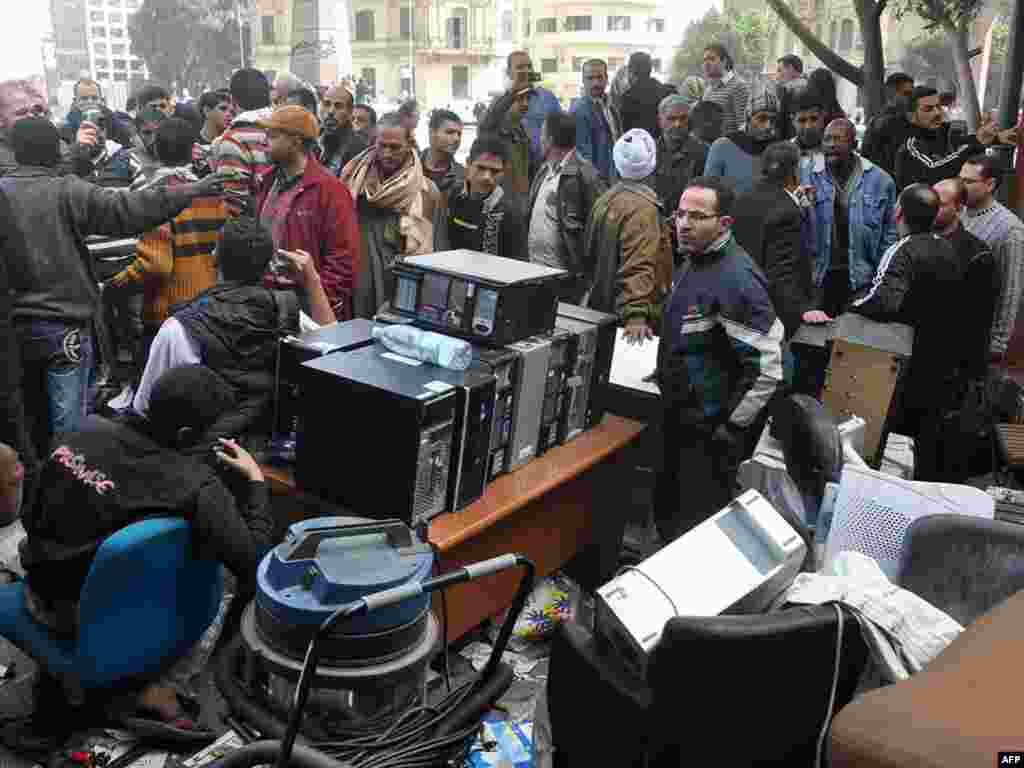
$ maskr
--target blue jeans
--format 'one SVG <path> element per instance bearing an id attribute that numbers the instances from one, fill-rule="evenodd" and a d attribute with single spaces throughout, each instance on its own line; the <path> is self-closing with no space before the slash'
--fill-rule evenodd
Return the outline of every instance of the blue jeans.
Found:
<path id="1" fill-rule="evenodd" d="M 47 457 L 51 440 L 54 435 L 77 430 L 87 414 L 89 388 L 94 358 L 92 328 L 50 320 L 26 320 L 16 325 L 23 366 L 23 388 L 27 423 L 39 456 Z"/>

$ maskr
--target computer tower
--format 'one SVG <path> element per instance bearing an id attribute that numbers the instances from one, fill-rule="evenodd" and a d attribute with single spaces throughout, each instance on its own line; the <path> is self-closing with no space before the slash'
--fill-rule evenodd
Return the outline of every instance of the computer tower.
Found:
<path id="1" fill-rule="evenodd" d="M 491 374 L 477 370 L 453 371 L 389 352 L 383 345 L 373 344 L 342 354 L 327 355 L 301 365 L 300 427 L 297 450 L 296 479 L 300 489 L 344 505 L 357 514 L 373 518 L 397 517 L 413 526 L 425 523 L 437 515 L 467 505 L 482 495 L 486 480 L 496 381 Z"/>
<path id="2" fill-rule="evenodd" d="M 562 282 L 569 275 L 566 271 L 527 262 L 462 249 L 409 257 L 394 265 L 394 293 L 391 299 L 390 312 L 413 320 L 420 327 L 463 338 L 492 347 L 504 346 L 550 330 L 554 327 L 558 297 Z"/>
<path id="3" fill-rule="evenodd" d="M 554 328 L 549 335 L 551 346 L 542 411 L 537 456 L 542 455 L 548 450 L 564 442 L 568 400 L 567 393 L 567 384 L 570 373 L 575 363 L 577 336 L 563 329 Z"/>
<path id="4" fill-rule="evenodd" d="M 575 365 L 569 382 L 570 390 L 567 412 L 565 440 L 571 439 L 582 431 L 600 423 L 607 408 L 609 396 L 609 378 L 618 324 L 618 316 L 560 302 L 555 326 L 574 332 L 578 337 Z"/>
<path id="5" fill-rule="evenodd" d="M 536 336 L 513 344 L 507 347 L 520 355 L 519 374 L 513 414 L 513 425 L 508 460 L 508 470 L 513 472 L 538 455 L 538 445 L 552 349 L 552 338 L 543 336 Z"/>
<path id="6" fill-rule="evenodd" d="M 514 415 L 519 391 L 520 369 L 520 354 L 511 348 L 496 349 L 474 346 L 472 368 L 489 373 L 495 377 L 496 389 L 491 439 L 489 452 L 487 477 L 489 481 L 508 471 L 510 448 L 514 426 Z"/>
<path id="7" fill-rule="evenodd" d="M 279 341 L 277 368 L 275 375 L 275 401 L 274 434 L 284 435 L 297 430 L 296 420 L 298 415 L 297 404 L 300 396 L 298 383 L 299 367 L 305 362 L 327 354 L 350 351 L 373 343 L 372 331 L 376 324 L 364 318 L 330 324 L 297 336 L 288 335 Z"/>

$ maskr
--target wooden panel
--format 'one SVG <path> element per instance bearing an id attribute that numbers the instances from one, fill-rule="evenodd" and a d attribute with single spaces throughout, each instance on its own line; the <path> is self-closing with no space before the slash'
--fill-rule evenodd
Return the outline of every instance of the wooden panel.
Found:
<path id="1" fill-rule="evenodd" d="M 878 454 L 883 429 L 904 358 L 843 339 L 835 339 L 823 390 L 822 401 L 833 418 L 840 423 L 854 414 L 865 420 L 864 459 L 870 463 Z"/>

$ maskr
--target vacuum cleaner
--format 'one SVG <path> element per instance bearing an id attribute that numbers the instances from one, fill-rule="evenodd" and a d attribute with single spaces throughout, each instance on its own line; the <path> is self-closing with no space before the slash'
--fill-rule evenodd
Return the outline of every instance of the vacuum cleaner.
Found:
<path id="1" fill-rule="evenodd" d="M 349 517 L 320 517 L 291 525 L 283 542 L 266 555 L 258 567 L 256 597 L 243 611 L 240 633 L 219 655 L 215 671 L 216 683 L 235 714 L 273 741 L 260 741 L 230 753 L 221 762 L 225 767 L 292 763 L 309 768 L 351 767 L 396 768 L 403 765 L 443 765 L 468 753 L 483 715 L 511 686 L 513 671 L 500 662 L 516 620 L 533 586 L 534 564 L 519 555 L 505 555 L 434 577 L 435 550 L 402 521 Z M 430 606 L 430 592 L 510 567 L 521 567 L 523 576 L 488 663 L 475 679 L 449 692 L 439 701 L 427 706 L 427 671 L 430 661 L 447 642 L 446 627 L 440 628 Z"/>

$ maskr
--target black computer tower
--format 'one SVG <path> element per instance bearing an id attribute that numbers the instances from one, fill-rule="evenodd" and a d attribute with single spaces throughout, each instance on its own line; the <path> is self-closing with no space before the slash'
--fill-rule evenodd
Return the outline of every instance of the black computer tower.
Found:
<path id="1" fill-rule="evenodd" d="M 301 365 L 300 426 L 297 449 L 296 480 L 300 489 L 342 504 L 358 515 L 374 518 L 397 518 L 417 526 L 444 512 L 463 507 L 481 496 L 486 484 L 495 392 L 495 377 L 479 370 L 453 371 L 389 352 L 378 343 L 341 354 L 328 355 Z"/>
<path id="2" fill-rule="evenodd" d="M 300 367 L 303 363 L 327 354 L 350 351 L 373 343 L 372 331 L 376 324 L 364 318 L 330 324 L 297 336 L 288 335 L 279 341 L 277 368 L 275 375 L 275 401 L 274 434 L 286 434 L 297 430 L 298 404 L 300 395 L 298 380 Z"/>
<path id="3" fill-rule="evenodd" d="M 495 377 L 496 389 L 494 411 L 488 465 L 488 480 L 492 480 L 509 470 L 509 460 L 520 377 L 520 354 L 510 348 L 496 349 L 474 346 L 473 353 L 473 368 L 487 372 Z"/>
<path id="4" fill-rule="evenodd" d="M 562 283 L 569 275 L 566 271 L 527 262 L 461 249 L 405 258 L 394 265 L 394 290 L 389 309 L 391 313 L 411 318 L 418 326 L 493 347 L 504 346 L 550 330 L 554 327 L 558 297 Z"/>
<path id="5" fill-rule="evenodd" d="M 609 396 L 609 379 L 618 326 L 618 318 L 614 315 L 560 302 L 558 309 L 557 326 L 571 331 L 578 336 L 577 351 L 572 380 L 565 439 L 570 439 L 581 431 L 600 423 L 607 408 Z"/>
<path id="6" fill-rule="evenodd" d="M 574 364 L 577 338 L 571 332 L 556 328 L 547 335 L 550 340 L 550 353 L 547 370 L 538 444 L 538 456 L 542 455 L 552 448 L 563 443 L 565 434 L 565 422 L 568 400 L 566 395 L 569 376 Z"/>

